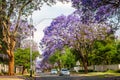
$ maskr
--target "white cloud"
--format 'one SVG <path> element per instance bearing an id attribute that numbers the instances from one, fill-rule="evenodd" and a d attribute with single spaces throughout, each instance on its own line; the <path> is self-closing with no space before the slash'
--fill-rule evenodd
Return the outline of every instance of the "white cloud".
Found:
<path id="1" fill-rule="evenodd" d="M 46 18 L 54 18 L 62 14 L 67 15 L 71 13 L 76 9 L 72 8 L 70 3 L 66 4 L 63 4 L 59 2 L 57 4 L 50 7 L 51 6 L 44 5 L 41 9 L 40 11 L 34 11 L 33 16 L 34 24 L 38 24 L 41 19 Z"/>

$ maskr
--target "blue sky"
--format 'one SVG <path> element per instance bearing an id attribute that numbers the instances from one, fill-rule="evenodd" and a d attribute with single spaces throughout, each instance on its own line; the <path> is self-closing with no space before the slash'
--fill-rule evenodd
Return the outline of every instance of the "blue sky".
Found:
<path id="1" fill-rule="evenodd" d="M 51 6 L 44 5 L 41 9 L 40 11 L 34 11 L 34 13 L 32 15 L 33 23 L 37 30 L 34 34 L 34 42 L 35 40 L 38 44 L 39 47 L 39 43 L 43 36 L 44 36 L 43 31 L 44 28 L 50 25 L 50 24 L 52 20 L 52 18 L 56 18 L 58 16 L 62 15 L 66 15 L 66 16 L 72 13 L 72 11 L 73 13 L 75 9 L 72 7 L 71 8 L 71 3 L 61 4 L 63 3 L 59 2 L 57 4 L 50 7 Z"/>

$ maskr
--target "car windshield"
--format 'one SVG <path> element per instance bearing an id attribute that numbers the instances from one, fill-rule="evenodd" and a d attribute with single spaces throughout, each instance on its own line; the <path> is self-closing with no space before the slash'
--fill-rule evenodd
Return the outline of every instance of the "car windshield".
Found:
<path id="1" fill-rule="evenodd" d="M 69 71 L 66 69 L 62 69 L 62 71 Z"/>
<path id="2" fill-rule="evenodd" d="M 51 71 L 58 71 L 56 69 L 52 69 Z"/>

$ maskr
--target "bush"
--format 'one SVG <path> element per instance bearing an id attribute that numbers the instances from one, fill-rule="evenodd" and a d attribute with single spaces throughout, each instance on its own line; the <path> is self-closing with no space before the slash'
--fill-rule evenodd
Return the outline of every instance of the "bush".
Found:
<path id="1" fill-rule="evenodd" d="M 115 71 L 110 69 L 104 72 L 111 73 L 115 73 Z"/>
<path id="2" fill-rule="evenodd" d="M 0 73 L 0 76 L 4 75 L 2 74 L 4 73 Z"/>
<path id="3" fill-rule="evenodd" d="M 80 70 L 77 72 L 84 72 L 84 70 Z"/>
<path id="4" fill-rule="evenodd" d="M 94 70 L 88 70 L 88 72 L 94 72 Z"/>
<path id="5" fill-rule="evenodd" d="M 96 72 L 93 70 L 89 69 L 88 72 Z M 84 70 L 80 70 L 77 72 L 84 72 Z"/>
<path id="6" fill-rule="evenodd" d="M 108 70 L 105 72 L 112 73 L 120 73 L 120 69 L 118 70 Z"/>
<path id="7" fill-rule="evenodd" d="M 115 71 L 118 73 L 120 73 L 120 69 Z"/>

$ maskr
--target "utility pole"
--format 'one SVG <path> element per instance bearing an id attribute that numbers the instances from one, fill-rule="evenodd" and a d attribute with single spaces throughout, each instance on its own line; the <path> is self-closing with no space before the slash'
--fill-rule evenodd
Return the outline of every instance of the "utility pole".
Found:
<path id="1" fill-rule="evenodd" d="M 33 70 L 32 67 L 33 67 L 32 64 L 32 47 L 33 41 L 32 43 L 33 39 L 33 33 L 32 28 L 33 24 L 32 15 L 31 13 L 30 24 L 30 77 L 32 77 Z"/>

